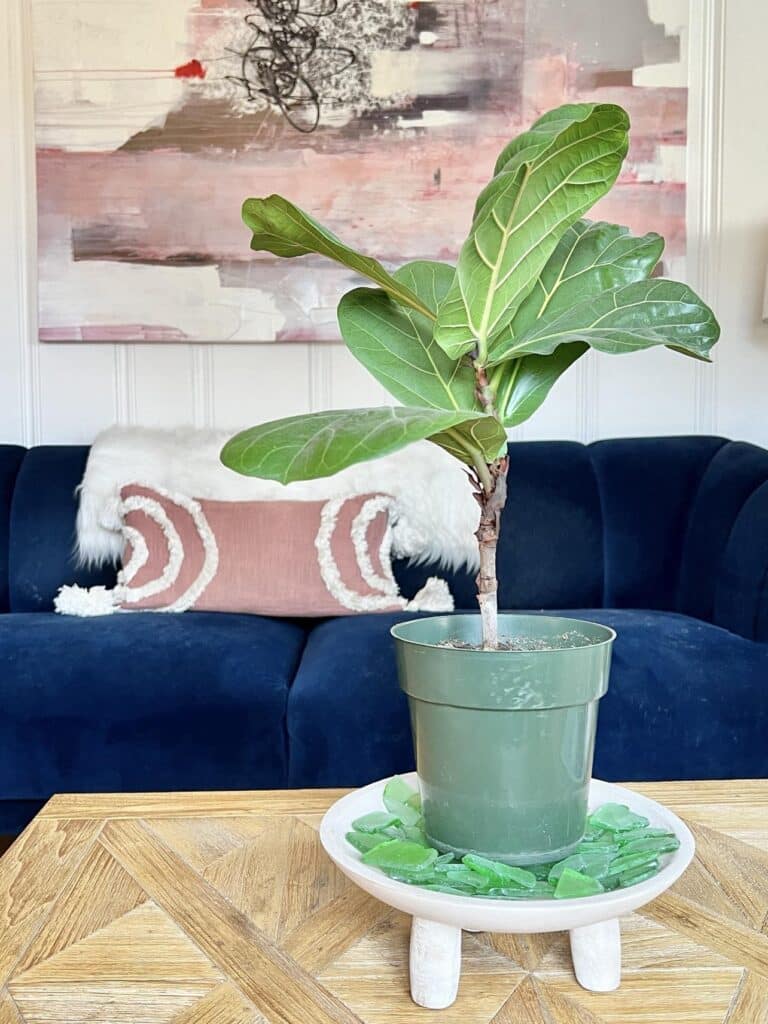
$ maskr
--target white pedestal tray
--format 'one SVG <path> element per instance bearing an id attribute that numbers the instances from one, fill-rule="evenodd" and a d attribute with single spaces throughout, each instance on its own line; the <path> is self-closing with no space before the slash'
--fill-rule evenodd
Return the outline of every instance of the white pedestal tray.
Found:
<path id="1" fill-rule="evenodd" d="M 681 842 L 678 851 L 664 857 L 664 866 L 656 876 L 631 887 L 585 898 L 565 900 L 503 901 L 433 892 L 390 879 L 376 868 L 362 864 L 359 854 L 344 840 L 353 820 L 369 812 L 382 809 L 385 779 L 355 791 L 337 801 L 324 816 L 320 831 L 321 844 L 340 870 L 365 891 L 390 906 L 413 916 L 410 949 L 410 982 L 412 999 L 420 1006 L 436 1009 L 448 1008 L 456 999 L 461 967 L 461 930 L 497 933 L 539 933 L 568 930 L 575 974 L 582 987 L 598 992 L 615 990 L 620 984 L 621 960 L 619 918 L 650 902 L 678 879 L 694 856 L 694 838 L 682 821 L 662 805 L 622 787 L 592 779 L 590 791 L 590 810 L 609 802 L 625 804 L 650 820 L 651 825 L 673 831 Z M 415 773 L 403 777 L 415 788 L 419 784 Z"/>

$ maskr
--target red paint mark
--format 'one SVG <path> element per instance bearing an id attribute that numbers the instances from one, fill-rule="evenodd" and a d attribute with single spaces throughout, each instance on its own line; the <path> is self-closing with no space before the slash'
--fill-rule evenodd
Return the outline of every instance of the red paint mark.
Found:
<path id="1" fill-rule="evenodd" d="M 201 79 L 206 77 L 206 72 L 203 66 L 199 60 L 193 59 L 186 64 L 176 67 L 174 73 L 175 77 L 180 78 L 199 78 Z"/>

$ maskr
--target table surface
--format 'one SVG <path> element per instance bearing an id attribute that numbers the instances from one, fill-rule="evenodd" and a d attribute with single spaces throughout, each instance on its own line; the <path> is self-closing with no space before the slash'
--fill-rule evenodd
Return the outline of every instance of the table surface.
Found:
<path id="1" fill-rule="evenodd" d="M 747 781 L 637 784 L 631 787 L 668 805 L 691 826 L 697 841 L 697 858 L 678 884 L 643 910 L 622 920 L 624 973 L 620 990 L 606 994 L 587 993 L 573 979 L 566 934 L 530 936 L 465 935 L 460 996 L 452 1008 L 438 1013 L 417 1008 L 408 995 L 408 919 L 357 890 L 328 862 L 316 835 L 322 815 L 341 791 L 316 791 L 55 796 L 0 860 L 0 1024 L 106 1022 L 113 1024 L 249 1024 L 266 1021 L 294 1024 L 405 1024 L 432 1019 L 444 1024 L 768 1024 L 768 781 Z"/>

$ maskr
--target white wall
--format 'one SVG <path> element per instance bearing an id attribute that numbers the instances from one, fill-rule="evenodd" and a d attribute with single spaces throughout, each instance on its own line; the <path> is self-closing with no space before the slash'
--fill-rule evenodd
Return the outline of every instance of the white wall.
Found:
<path id="1" fill-rule="evenodd" d="M 760 0 L 691 0 L 689 160 L 689 279 L 715 307 L 724 329 L 713 368 L 663 352 L 648 352 L 626 358 L 586 358 L 565 378 L 536 417 L 515 432 L 519 437 L 593 439 L 606 436 L 698 432 L 716 432 L 768 445 L 768 326 L 761 322 L 762 292 L 768 254 L 768 138 L 764 118 L 764 98 L 768 93 L 768 63 L 763 50 L 768 31 L 768 7 Z M 135 345 L 37 344 L 34 314 L 34 246 L 31 50 L 26 0 L 2 0 L 7 57 L 0 61 L 0 272 L 0 441 L 26 443 L 89 442 L 99 429 L 115 421 L 148 425 L 239 425 L 310 409 L 386 402 L 386 394 L 339 345 Z"/>

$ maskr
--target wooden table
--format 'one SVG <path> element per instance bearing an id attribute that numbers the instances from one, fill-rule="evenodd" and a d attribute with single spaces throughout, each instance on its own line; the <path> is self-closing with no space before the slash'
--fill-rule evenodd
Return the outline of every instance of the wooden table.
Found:
<path id="1" fill-rule="evenodd" d="M 437 1020 L 442 1024 L 708 1024 L 766 1024 L 768 1020 L 768 781 L 641 784 L 635 788 L 667 804 L 687 821 L 698 839 L 698 858 L 678 884 L 638 915 L 623 920 L 624 970 L 622 988 L 612 994 L 589 994 L 574 982 L 565 935 L 527 937 L 466 935 L 460 996 L 452 1008 L 438 1013 L 416 1008 L 408 996 L 408 921 L 355 889 L 329 864 L 315 834 L 323 812 L 339 794 L 334 791 L 56 796 L 0 860 L 0 1024 L 77 1024 L 82 1021 L 116 1024 L 252 1024 L 264 1021 L 297 1024 L 346 1024 L 357 1020 L 387 1024 Z"/>

